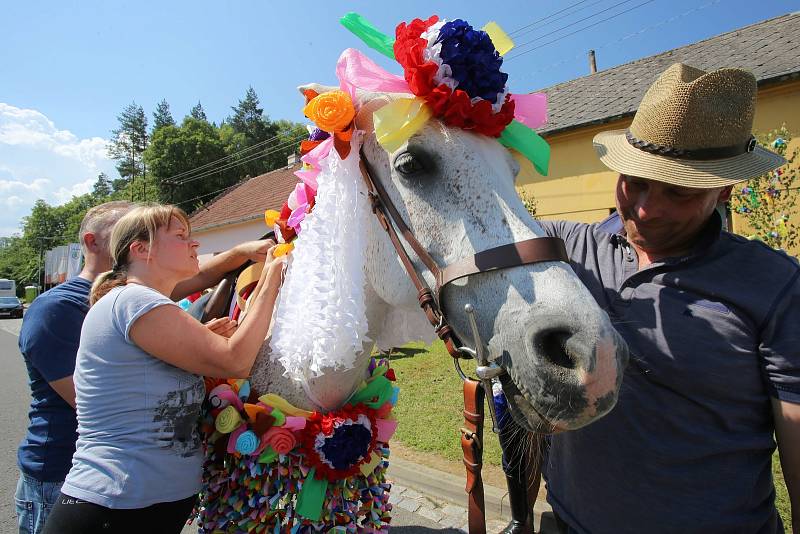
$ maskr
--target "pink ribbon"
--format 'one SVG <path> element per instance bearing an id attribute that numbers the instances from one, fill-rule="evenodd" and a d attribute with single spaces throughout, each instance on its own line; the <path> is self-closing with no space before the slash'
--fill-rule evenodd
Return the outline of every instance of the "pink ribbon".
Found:
<path id="1" fill-rule="evenodd" d="M 395 420 L 380 419 L 376 421 L 377 433 L 376 440 L 387 444 L 395 432 L 399 422 Z"/>
<path id="2" fill-rule="evenodd" d="M 336 73 L 340 81 L 340 88 L 349 94 L 356 103 L 356 89 L 375 92 L 410 93 L 408 84 L 404 78 L 390 73 L 383 69 L 356 49 L 348 48 L 342 52 L 337 63 Z"/>
<path id="3" fill-rule="evenodd" d="M 534 93 L 530 94 L 513 94 L 509 97 L 515 102 L 515 109 L 514 113 L 515 119 L 532 129 L 538 128 L 547 122 L 547 97 L 545 93 Z"/>

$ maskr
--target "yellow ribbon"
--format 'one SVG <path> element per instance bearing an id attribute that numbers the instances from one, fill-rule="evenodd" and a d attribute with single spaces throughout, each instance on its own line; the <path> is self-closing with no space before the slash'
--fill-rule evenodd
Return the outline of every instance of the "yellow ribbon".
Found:
<path id="1" fill-rule="evenodd" d="M 290 416 L 294 416 L 308 418 L 312 416 L 313 412 L 297 408 L 281 397 L 275 394 L 266 394 L 261 396 L 258 400 L 266 405 L 276 408 L 285 414 Z"/>
<path id="2" fill-rule="evenodd" d="M 509 52 L 514 46 L 512 39 L 508 35 L 496 22 L 492 21 L 486 24 L 482 29 L 484 31 L 488 34 L 497 52 L 502 56 Z"/>
<path id="3" fill-rule="evenodd" d="M 383 148 L 389 152 L 394 152 L 425 124 L 432 115 L 430 108 L 420 98 L 400 98 L 375 111 L 373 115 L 376 138 Z"/>

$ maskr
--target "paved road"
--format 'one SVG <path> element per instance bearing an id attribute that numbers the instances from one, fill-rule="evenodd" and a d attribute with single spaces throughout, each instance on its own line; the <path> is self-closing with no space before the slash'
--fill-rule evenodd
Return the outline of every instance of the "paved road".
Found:
<path id="1" fill-rule="evenodd" d="M 0 390 L 0 442 L 0 533 L 11 533 L 16 531 L 16 518 L 13 498 L 18 474 L 16 463 L 16 450 L 27 426 L 27 408 L 30 402 L 26 371 L 18 348 L 17 341 L 21 320 L 17 319 L 2 319 L 0 323 L 0 372 L 2 373 L 4 386 Z M 411 501 L 394 508 L 392 533 L 401 534 L 422 534 L 435 531 L 456 533 L 462 531 L 452 527 L 462 526 L 464 521 L 449 521 L 436 511 L 449 507 L 444 503 L 438 503 L 426 506 L 423 498 L 423 504 L 418 511 L 430 516 L 431 518 L 409 511 Z M 196 534 L 196 527 L 187 526 L 182 534 Z M 458 518 L 459 510 L 446 510 Z M 393 495 L 392 501 L 399 503 L 400 495 Z"/>
<path id="2" fill-rule="evenodd" d="M 3 386 L 0 390 L 0 460 L 0 532 L 5 533 L 15 532 L 17 528 L 14 501 L 14 495 L 18 474 L 16 462 L 16 450 L 27 426 L 27 406 L 31 403 L 27 382 L 27 374 L 17 346 L 17 335 L 22 321 L 18 319 L 0 319 L 0 371 L 3 377 Z"/>

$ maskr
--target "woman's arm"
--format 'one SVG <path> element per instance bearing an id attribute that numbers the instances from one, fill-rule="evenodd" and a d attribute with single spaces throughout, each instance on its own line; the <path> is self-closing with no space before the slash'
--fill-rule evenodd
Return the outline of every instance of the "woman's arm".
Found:
<path id="1" fill-rule="evenodd" d="M 250 260 L 256 263 L 265 261 L 268 250 L 276 244 L 271 238 L 266 240 L 251 241 L 240 244 L 203 262 L 198 273 L 192 278 L 179 282 L 169 297 L 176 301 L 194 293 L 217 285 L 227 273 L 241 267 L 246 261 Z"/>
<path id="2" fill-rule="evenodd" d="M 174 306 L 160 306 L 144 314 L 134 322 L 130 329 L 130 336 L 135 344 L 150 354 L 166 362 L 190 372 L 207 376 L 227 378 L 247 377 L 267 333 L 280 286 L 284 263 L 283 258 L 275 259 L 269 253 L 267 263 L 257 285 L 259 291 L 248 312 L 252 317 L 229 338 L 214 333 L 184 311 Z"/>

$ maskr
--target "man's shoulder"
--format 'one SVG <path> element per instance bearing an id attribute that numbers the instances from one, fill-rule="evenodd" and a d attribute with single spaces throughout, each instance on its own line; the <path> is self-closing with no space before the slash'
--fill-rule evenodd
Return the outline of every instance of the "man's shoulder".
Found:
<path id="1" fill-rule="evenodd" d="M 72 279 L 43 293 L 33 301 L 24 316 L 20 334 L 20 342 L 21 346 L 29 338 L 40 333 L 43 328 L 50 329 L 62 325 L 72 327 L 75 320 L 82 322 L 89 308 L 88 296 L 91 285 L 87 280 L 79 279 Z M 76 318 L 71 321 L 69 317 Z"/>
<path id="2" fill-rule="evenodd" d="M 738 258 L 747 258 L 743 265 L 752 265 L 759 269 L 761 278 L 769 278 L 774 276 L 795 277 L 800 271 L 800 264 L 797 259 L 780 250 L 776 250 L 759 240 L 749 239 L 740 235 L 722 231 L 720 239 L 725 250 L 735 253 Z"/>

